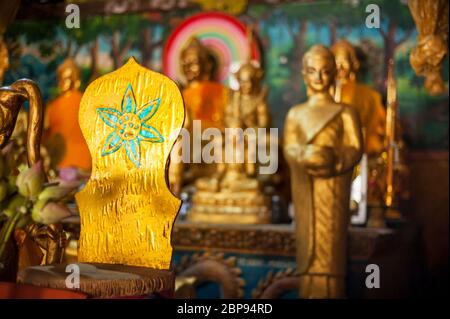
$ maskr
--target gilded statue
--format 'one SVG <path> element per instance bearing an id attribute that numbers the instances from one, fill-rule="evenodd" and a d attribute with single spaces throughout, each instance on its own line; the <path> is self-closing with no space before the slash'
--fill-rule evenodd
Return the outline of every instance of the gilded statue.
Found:
<path id="1" fill-rule="evenodd" d="M 349 222 L 349 200 L 353 169 L 361 159 L 363 148 L 362 134 L 359 117 L 354 108 L 336 102 L 330 93 L 330 89 L 334 82 L 336 71 L 336 65 L 333 53 L 323 45 L 315 45 L 304 54 L 302 72 L 308 91 L 308 98 L 306 102 L 292 107 L 288 113 L 285 123 L 284 134 L 284 154 L 291 170 L 292 194 L 295 212 L 297 247 L 297 261 L 300 278 L 299 294 L 301 298 L 345 298 L 345 286 L 347 237 Z"/>
<path id="2" fill-rule="evenodd" d="M 366 85 L 358 82 L 357 75 L 360 65 L 355 49 L 351 43 L 346 40 L 339 40 L 330 48 L 335 56 L 337 71 L 337 75 L 335 93 L 336 100 L 354 107 L 359 114 L 365 140 L 365 152 L 370 156 L 377 156 L 383 151 L 385 130 L 386 112 L 382 102 L 382 97 L 378 92 Z"/>
<path id="3" fill-rule="evenodd" d="M 417 45 L 412 50 L 410 54 L 410 63 L 416 74 L 425 77 L 425 88 L 431 95 L 435 95 L 444 93 L 449 90 L 445 85 L 441 72 L 444 59 L 448 52 L 448 38 L 449 14 L 448 1 L 444 0 L 408 0 L 408 5 L 415 23 L 418 32 L 417 39 Z"/>
<path id="4" fill-rule="evenodd" d="M 258 128 L 269 128 L 269 114 L 267 102 L 267 88 L 262 86 L 263 70 L 259 66 L 255 66 L 252 62 L 247 62 L 236 71 L 236 76 L 239 86 L 239 90 L 232 92 L 230 102 L 225 111 L 225 123 L 227 127 L 238 127 L 244 130 L 249 128 L 254 129 L 256 133 Z M 256 172 L 256 163 L 245 159 L 245 170 L 247 175 L 251 176 L 255 176 Z M 246 147 L 246 155 L 253 156 L 247 152 L 255 151 Z M 256 143 L 259 141 L 245 141 L 248 143 L 252 142 Z"/>
<path id="5" fill-rule="evenodd" d="M 232 153 L 233 157 L 230 162 L 222 163 L 218 166 L 217 171 L 211 176 L 200 178 L 195 182 L 197 191 L 193 198 L 193 206 L 188 216 L 188 220 L 221 223 L 266 223 L 270 221 L 267 198 L 262 192 L 260 182 L 257 177 L 256 166 L 256 153 L 258 128 L 267 128 L 269 124 L 268 106 L 266 101 L 267 89 L 261 85 L 263 74 L 263 69 L 251 62 L 246 62 L 236 73 L 236 77 L 239 84 L 239 89 L 231 92 L 228 106 L 225 110 L 224 123 L 226 127 L 226 132 L 233 129 L 239 129 L 243 131 L 247 129 L 253 129 L 255 134 L 246 134 L 241 139 L 237 139 L 235 134 L 225 134 L 225 148 L 223 153 Z"/>
<path id="6" fill-rule="evenodd" d="M 48 148 L 51 153 L 51 158 L 56 162 L 53 164 L 59 168 L 66 168 L 71 167 L 83 170 L 90 170 L 91 166 L 91 160 L 88 148 L 81 132 L 78 120 L 78 112 L 82 94 L 79 89 L 80 85 L 80 75 L 79 70 L 73 58 L 67 58 L 57 69 L 58 86 L 61 94 L 49 104 L 46 111 L 46 132 L 45 137 Z"/>
<path id="7" fill-rule="evenodd" d="M 186 108 L 184 128 L 193 133 L 193 120 L 199 120 L 201 125 L 201 133 L 206 129 L 211 127 L 223 130 L 224 126 L 223 119 L 225 106 L 227 105 L 228 89 L 216 80 L 217 63 L 215 58 L 209 49 L 201 43 L 199 39 L 192 37 L 182 51 L 180 57 L 180 65 L 185 78 L 185 83 L 182 93 Z M 175 194 L 179 194 L 183 184 L 189 184 L 194 182 L 198 178 L 210 175 L 217 169 L 215 164 L 198 163 L 194 160 L 191 160 L 191 164 L 185 165 L 180 161 L 176 163 L 172 162 L 169 169 L 169 178 L 172 190 Z M 197 150 L 192 148 L 191 158 L 201 158 L 201 154 L 193 153 Z M 190 145 L 193 145 L 193 134 L 191 134 Z M 179 137 L 178 144 L 183 142 Z"/>
<path id="8" fill-rule="evenodd" d="M 209 50 L 196 38 L 192 38 L 187 45 L 181 52 L 180 61 L 186 81 L 186 85 L 182 91 L 183 97 L 191 120 L 202 120 L 202 129 L 212 127 L 223 128 L 223 114 L 226 104 L 227 88 L 215 80 L 215 70 L 217 66 L 214 58 Z"/>

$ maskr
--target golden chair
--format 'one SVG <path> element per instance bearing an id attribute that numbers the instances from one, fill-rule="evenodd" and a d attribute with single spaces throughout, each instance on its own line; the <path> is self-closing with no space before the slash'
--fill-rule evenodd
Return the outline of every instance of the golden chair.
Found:
<path id="1" fill-rule="evenodd" d="M 26 268 L 18 273 L 18 282 L 53 288 L 67 289 L 72 287 L 92 297 L 116 297 L 145 296 L 159 294 L 173 296 L 174 276 L 170 269 L 172 253 L 171 238 L 172 226 L 182 202 L 170 192 L 167 183 L 167 162 L 172 147 L 183 124 L 184 112 L 182 97 L 175 83 L 163 75 L 146 69 L 131 58 L 123 67 L 96 80 L 89 85 L 82 98 L 79 114 L 80 126 L 92 156 L 92 173 L 86 187 L 75 195 L 80 214 L 80 234 L 77 266 L 71 266 L 71 271 L 79 272 L 79 284 L 77 289 L 76 273 L 66 273 L 66 265 L 40 266 Z"/>

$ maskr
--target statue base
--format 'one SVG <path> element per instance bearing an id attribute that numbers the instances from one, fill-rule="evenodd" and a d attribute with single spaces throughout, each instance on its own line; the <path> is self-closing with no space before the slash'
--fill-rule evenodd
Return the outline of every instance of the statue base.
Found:
<path id="1" fill-rule="evenodd" d="M 244 191 L 238 192 L 224 191 L 218 192 L 201 190 L 197 192 L 193 197 L 193 205 L 191 210 L 187 216 L 187 220 L 197 222 L 231 224 L 263 224 L 270 223 L 271 219 L 268 199 L 262 193 L 255 191 Z"/>

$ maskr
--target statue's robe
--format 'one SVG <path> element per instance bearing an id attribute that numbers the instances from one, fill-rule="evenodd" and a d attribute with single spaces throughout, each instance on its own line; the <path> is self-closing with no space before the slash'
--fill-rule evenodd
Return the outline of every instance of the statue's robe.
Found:
<path id="1" fill-rule="evenodd" d="M 328 298 L 345 296 L 345 284 L 347 233 L 349 222 L 349 201 L 351 181 L 353 168 L 360 160 L 362 153 L 362 134 L 357 113 L 349 107 L 341 104 L 331 104 L 322 106 L 313 107 L 305 105 L 294 106 L 289 112 L 286 120 L 284 136 L 285 140 L 284 146 L 285 154 L 291 169 L 292 189 L 292 196 L 295 208 L 298 270 L 300 274 L 300 298 Z M 300 150 L 309 144 L 333 149 L 335 158 L 330 172 L 319 177 L 310 175 L 307 168 L 302 163 L 302 154 Z"/>
<path id="2" fill-rule="evenodd" d="M 352 107 L 358 112 L 362 126 L 365 132 L 365 152 L 369 154 L 379 154 L 383 149 L 383 138 L 379 137 L 384 135 L 386 124 L 386 111 L 383 105 L 381 96 L 378 92 L 366 85 L 351 81 L 344 84 L 341 89 L 341 102 L 347 104 Z"/>
<path id="3" fill-rule="evenodd" d="M 227 104 L 228 91 L 226 87 L 218 82 L 207 81 L 203 81 L 191 85 L 183 89 L 182 93 L 185 104 L 189 114 L 190 120 L 201 120 L 202 130 L 212 127 L 223 129 L 223 116 L 225 108 Z"/>
<path id="4" fill-rule="evenodd" d="M 218 82 L 210 81 L 201 81 L 189 85 L 182 90 L 182 94 L 186 109 L 187 116 L 184 127 L 190 132 L 191 161 L 187 168 L 187 178 L 186 183 L 191 183 L 199 178 L 212 175 L 217 171 L 217 167 L 216 163 L 205 163 L 201 161 L 203 148 L 211 141 L 207 140 L 202 140 L 198 133 L 202 133 L 209 128 L 216 128 L 223 132 L 224 126 L 223 122 L 225 109 L 228 102 L 229 93 L 227 87 Z M 193 121 L 201 121 L 201 132 L 196 132 Z M 201 143 L 199 147 L 194 147 L 197 143 Z M 174 172 L 178 169 L 173 168 Z M 199 140 L 194 141 L 194 138 Z"/>

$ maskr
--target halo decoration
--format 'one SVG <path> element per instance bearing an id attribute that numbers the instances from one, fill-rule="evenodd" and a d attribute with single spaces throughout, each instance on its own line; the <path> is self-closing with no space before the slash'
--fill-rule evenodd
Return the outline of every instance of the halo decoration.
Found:
<path id="1" fill-rule="evenodd" d="M 250 56 L 252 60 L 260 62 L 261 54 L 256 40 L 252 37 L 250 47 L 246 26 L 234 17 L 223 13 L 213 12 L 195 14 L 176 27 L 166 42 L 163 51 L 163 70 L 165 74 L 175 81 L 185 83 L 185 79 L 180 66 L 180 56 L 181 52 L 188 42 L 191 37 L 196 37 L 209 49 L 217 59 L 218 69 L 217 76 L 219 81 L 227 85 L 230 85 L 232 74 L 231 74 L 238 65 L 247 61 Z"/>

